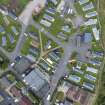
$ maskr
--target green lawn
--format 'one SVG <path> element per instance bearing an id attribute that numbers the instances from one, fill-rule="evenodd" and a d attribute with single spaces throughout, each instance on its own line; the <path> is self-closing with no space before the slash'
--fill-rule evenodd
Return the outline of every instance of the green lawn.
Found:
<path id="1" fill-rule="evenodd" d="M 28 51 L 30 47 L 30 43 L 33 39 L 31 37 L 27 37 L 27 38 L 21 50 L 22 55 L 27 55 L 28 53 Z"/>

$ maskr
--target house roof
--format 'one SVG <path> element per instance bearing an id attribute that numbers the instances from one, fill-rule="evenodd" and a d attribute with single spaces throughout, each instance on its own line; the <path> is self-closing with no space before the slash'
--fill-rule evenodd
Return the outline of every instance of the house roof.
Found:
<path id="1" fill-rule="evenodd" d="M 31 101 L 26 97 L 22 97 L 19 103 L 19 105 L 32 105 Z"/>
<path id="2" fill-rule="evenodd" d="M 85 33 L 84 38 L 84 42 L 86 42 L 87 43 L 92 41 L 92 37 L 91 33 Z"/>
<path id="3" fill-rule="evenodd" d="M 30 67 L 31 63 L 27 58 L 23 57 L 18 61 L 17 61 L 14 67 L 14 68 L 18 73 L 22 74 L 24 71 L 25 73 L 25 69 L 26 70 Z"/>
<path id="4" fill-rule="evenodd" d="M 36 69 L 32 71 L 24 78 L 25 83 L 29 85 L 34 91 L 39 91 L 47 82 L 45 75 L 41 73 L 38 69 Z"/>

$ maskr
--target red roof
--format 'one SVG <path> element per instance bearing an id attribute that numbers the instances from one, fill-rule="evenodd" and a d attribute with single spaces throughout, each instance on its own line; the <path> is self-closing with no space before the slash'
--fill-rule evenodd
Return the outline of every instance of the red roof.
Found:
<path id="1" fill-rule="evenodd" d="M 10 91 L 13 95 L 13 96 L 17 97 L 21 97 L 21 93 L 14 85 L 10 90 Z"/>
<path id="2" fill-rule="evenodd" d="M 26 97 L 22 97 L 19 103 L 19 105 L 32 105 L 31 101 Z"/>

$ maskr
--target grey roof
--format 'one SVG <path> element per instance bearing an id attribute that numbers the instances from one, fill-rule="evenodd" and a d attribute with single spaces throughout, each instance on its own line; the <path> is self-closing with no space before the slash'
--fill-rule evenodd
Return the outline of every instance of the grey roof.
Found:
<path id="1" fill-rule="evenodd" d="M 92 34 L 90 33 L 85 33 L 84 38 L 84 42 L 87 43 L 92 41 Z"/>
<path id="2" fill-rule="evenodd" d="M 47 79 L 46 79 L 45 75 L 40 72 L 39 69 L 36 69 L 32 71 L 24 78 L 24 82 L 25 81 L 27 85 L 29 85 L 32 89 L 33 90 L 37 92 L 47 83 Z"/>
<path id="3" fill-rule="evenodd" d="M 88 0 L 79 0 L 80 5 L 84 4 L 90 1 Z"/>
<path id="4" fill-rule="evenodd" d="M 19 61 L 18 60 L 14 66 L 14 68 L 18 73 L 23 74 L 21 73 L 25 72 L 25 70 L 26 70 L 30 67 L 31 63 L 26 57 L 22 57 Z"/>
<path id="5" fill-rule="evenodd" d="M 83 11 L 87 11 L 93 9 L 94 7 L 92 2 L 89 3 L 89 4 L 83 7 Z"/>
<path id="6" fill-rule="evenodd" d="M 6 36 L 2 36 L 2 46 L 5 46 L 7 41 L 6 38 Z"/>

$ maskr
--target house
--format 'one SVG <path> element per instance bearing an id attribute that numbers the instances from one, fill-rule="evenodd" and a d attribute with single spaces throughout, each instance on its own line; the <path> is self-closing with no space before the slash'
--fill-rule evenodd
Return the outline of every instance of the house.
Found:
<path id="1" fill-rule="evenodd" d="M 49 22 L 54 22 L 55 20 L 53 17 L 47 14 L 44 14 L 43 18 L 46 20 L 51 21 Z"/>
<path id="2" fill-rule="evenodd" d="M 5 76 L 0 79 L 0 83 L 3 89 L 9 88 L 8 87 L 12 84 L 11 83 Z"/>
<path id="3" fill-rule="evenodd" d="M 104 52 L 102 51 L 103 52 L 95 51 L 97 52 L 92 52 L 92 56 L 95 58 L 102 58 L 104 56 Z"/>
<path id="4" fill-rule="evenodd" d="M 96 41 L 100 40 L 100 35 L 98 34 L 100 34 L 99 30 L 95 27 L 92 28 L 92 29 L 95 40 L 98 40 Z"/>
<path id="5" fill-rule="evenodd" d="M 15 42 L 14 37 L 15 36 L 11 35 L 9 37 L 11 45 L 12 44 Z"/>
<path id="6" fill-rule="evenodd" d="M 60 59 L 60 57 L 56 54 L 54 52 L 50 52 L 52 53 L 49 53 L 49 55 L 54 61 L 58 62 Z"/>
<path id="7" fill-rule="evenodd" d="M 89 63 L 96 66 L 101 66 L 101 64 L 102 62 L 95 60 L 90 60 Z"/>
<path id="8" fill-rule="evenodd" d="M 82 89 L 78 86 L 76 86 L 72 84 L 67 84 L 68 90 L 67 88 L 66 97 L 68 100 L 72 100 L 75 104 L 75 102 L 80 104 L 81 105 L 89 105 L 89 101 L 92 96 L 93 95 L 89 92 Z M 72 104 L 66 104 L 69 105 L 75 105 L 71 103 Z M 66 105 L 65 103 L 64 105 Z"/>
<path id="9" fill-rule="evenodd" d="M 2 36 L 2 46 L 6 46 L 7 42 L 7 40 L 6 36 Z"/>
<path id="10" fill-rule="evenodd" d="M 84 42 L 87 43 L 88 43 L 92 42 L 92 34 L 90 33 L 85 33 L 84 36 Z"/>
<path id="11" fill-rule="evenodd" d="M 92 84 L 87 82 L 84 82 L 83 85 L 83 87 L 92 91 L 95 89 L 95 85 Z"/>
<path id="12" fill-rule="evenodd" d="M 52 67 L 54 67 L 56 63 L 52 58 L 48 57 L 44 60 Z"/>
<path id="13" fill-rule="evenodd" d="M 93 9 L 94 7 L 93 3 L 91 2 L 85 6 L 83 6 L 83 11 L 87 11 Z"/>
<path id="14" fill-rule="evenodd" d="M 21 57 L 19 61 L 16 62 L 13 68 L 14 68 L 17 72 L 18 73 L 22 75 L 26 70 L 30 68 L 31 64 L 31 61 L 25 57 Z"/>
<path id="15" fill-rule="evenodd" d="M 84 23 L 86 26 L 96 25 L 97 23 L 97 19 L 87 19 L 89 20 Z M 94 31 L 94 28 L 93 29 Z"/>
<path id="16" fill-rule="evenodd" d="M 39 48 L 39 42 L 37 41 L 31 41 L 30 45 L 31 43 L 31 47 L 32 46 L 36 48 Z"/>
<path id="17" fill-rule="evenodd" d="M 29 54 L 25 57 L 28 59 L 32 62 L 35 62 L 36 61 L 36 57 L 30 54 Z"/>
<path id="18" fill-rule="evenodd" d="M 92 12 L 86 13 L 85 17 L 88 18 L 94 17 L 98 15 L 96 11 L 94 11 Z"/>
<path id="19" fill-rule="evenodd" d="M 84 72 L 78 68 L 74 67 L 73 66 L 73 71 L 76 72 L 80 73 L 78 74 L 83 74 Z"/>
<path id="20" fill-rule="evenodd" d="M 50 71 L 52 69 L 50 65 L 44 60 L 42 60 L 39 62 L 39 66 L 40 66 L 45 70 Z"/>
<path id="21" fill-rule="evenodd" d="M 4 91 L 5 90 L 0 90 L 0 105 L 17 105 L 19 104 L 15 103 L 12 97 L 8 95 L 9 94 Z"/>
<path id="22" fill-rule="evenodd" d="M 26 97 L 24 95 L 19 102 L 19 105 L 32 105 L 31 101 Z"/>
<path id="23" fill-rule="evenodd" d="M 59 32 L 57 36 L 59 38 L 63 40 L 67 40 L 67 34 L 66 36 L 63 32 Z"/>
<path id="24" fill-rule="evenodd" d="M 36 57 L 40 54 L 39 53 L 38 49 L 34 47 L 30 47 L 29 50 L 29 54 L 30 54 Z"/>
<path id="25" fill-rule="evenodd" d="M 35 68 L 35 69 L 31 71 L 28 75 L 25 76 L 23 80 L 26 84 L 27 85 L 29 86 L 34 93 L 42 97 L 44 97 L 48 91 L 49 90 L 49 86 L 48 79 L 46 76 L 47 75 L 45 75 L 37 68 Z"/>
<path id="26" fill-rule="evenodd" d="M 58 3 L 58 0 L 49 0 L 55 5 L 59 4 Z"/>
<path id="27" fill-rule="evenodd" d="M 79 4 L 81 5 L 85 4 L 89 2 L 89 0 L 79 0 Z"/>
<path id="28" fill-rule="evenodd" d="M 49 49 L 53 46 L 51 46 L 52 41 L 50 40 L 48 40 L 48 41 L 44 47 L 45 49 Z"/>
<path id="29" fill-rule="evenodd" d="M 94 68 L 90 67 L 87 67 L 86 71 L 88 71 L 94 74 L 97 74 L 98 72 L 98 70 Z"/>
<path id="30" fill-rule="evenodd" d="M 81 77 L 80 77 L 76 75 L 70 75 L 68 79 L 77 83 L 79 83 L 81 81 Z"/>
<path id="31" fill-rule="evenodd" d="M 42 19 L 41 18 L 40 24 L 44 25 L 46 27 L 50 27 L 51 25 L 51 23 L 46 20 Z"/>
<path id="32" fill-rule="evenodd" d="M 14 98 L 21 98 L 22 95 L 21 94 L 20 90 L 19 90 L 14 86 L 10 88 L 10 92 L 11 92 Z"/>
<path id="33" fill-rule="evenodd" d="M 93 76 L 89 74 L 85 74 L 85 76 L 84 77 L 89 80 L 92 81 L 96 82 L 94 81 L 96 81 L 96 77 Z"/>
<path id="34" fill-rule="evenodd" d="M 8 11 L 8 16 L 15 20 L 17 20 L 18 17 L 11 11 Z"/>
<path id="35" fill-rule="evenodd" d="M 48 8 L 46 11 L 46 12 L 52 14 L 53 16 L 56 12 L 57 11 L 53 8 Z"/>

